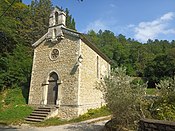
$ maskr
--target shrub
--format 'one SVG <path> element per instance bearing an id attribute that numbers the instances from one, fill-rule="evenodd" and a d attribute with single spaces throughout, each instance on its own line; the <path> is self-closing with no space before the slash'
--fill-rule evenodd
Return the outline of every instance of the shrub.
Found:
<path id="1" fill-rule="evenodd" d="M 159 92 L 157 92 L 159 96 L 159 100 L 166 102 L 170 104 L 175 104 L 175 98 L 174 100 L 175 96 L 175 80 L 171 78 L 168 78 L 164 80 L 161 80 L 159 84 L 156 85 L 157 91 Z"/>
<path id="2" fill-rule="evenodd" d="M 154 102 L 151 107 L 150 110 L 153 118 L 157 119 L 166 120 L 170 120 L 174 121 L 175 119 L 175 98 L 174 100 L 175 96 L 175 80 L 171 78 L 168 78 L 164 80 L 161 80 L 159 84 L 156 85 L 157 91 L 157 95 L 158 95 L 157 99 L 154 100 Z"/>
<path id="3" fill-rule="evenodd" d="M 147 107 L 147 103 L 145 99 L 144 100 L 144 96 L 146 85 L 147 84 L 138 84 L 140 83 L 131 84 L 132 80 L 132 78 L 126 75 L 126 69 L 122 68 L 116 68 L 111 74 L 109 77 L 104 78 L 104 81 L 102 81 L 98 84 L 97 89 L 101 90 L 103 92 L 105 101 L 106 101 L 107 105 L 111 111 L 115 122 L 116 124 L 124 126 L 132 125 L 142 117 L 146 117 L 144 116 L 148 114 L 146 112 Z"/>

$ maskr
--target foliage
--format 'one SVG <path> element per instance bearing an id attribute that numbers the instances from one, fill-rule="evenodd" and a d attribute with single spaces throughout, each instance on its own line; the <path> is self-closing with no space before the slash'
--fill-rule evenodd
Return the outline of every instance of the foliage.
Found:
<path id="1" fill-rule="evenodd" d="M 161 80 L 159 84 L 157 84 L 158 92 L 158 96 L 161 96 L 158 98 L 165 102 L 169 104 L 175 104 L 175 98 L 174 100 L 175 96 L 175 82 L 174 78 L 168 78 L 164 80 Z"/>
<path id="2" fill-rule="evenodd" d="M 0 91 L 4 90 L 8 88 L 20 87 L 24 87 L 28 88 L 29 86 L 31 70 L 32 62 L 33 50 L 31 47 L 31 45 L 46 33 L 49 25 L 49 16 L 51 11 L 53 7 L 51 1 L 49 0 L 32 0 L 31 4 L 27 6 L 27 5 L 23 4 L 20 0 L 16 0 L 9 10 L 0 18 L 0 45 L 1 43 L 0 52 Z M 10 0 L 2 0 L 0 6 L 0 14 L 2 14 L 8 7 L 12 1 Z M 71 15 L 69 13 L 68 9 L 66 9 L 67 15 L 68 20 L 67 21 L 68 27 L 75 29 L 75 22 Z"/>
<path id="3" fill-rule="evenodd" d="M 127 126 L 130 124 L 133 124 L 141 118 L 149 115 L 150 114 L 146 111 L 147 107 L 147 102 L 144 98 L 145 88 L 146 90 L 146 85 L 144 84 L 140 85 L 139 83 L 135 84 L 131 84 L 132 80 L 132 78 L 127 75 L 126 74 L 126 69 L 120 67 L 115 69 L 108 78 L 105 78 L 104 81 L 100 82 L 98 86 L 97 85 L 97 89 L 101 90 L 104 94 L 104 98 L 107 104 L 107 107 L 111 110 L 113 117 L 115 121 L 118 125 Z"/>
<path id="4" fill-rule="evenodd" d="M 145 73 L 146 77 L 148 77 L 152 80 L 158 83 L 159 81 L 165 77 L 172 77 L 174 76 L 175 68 L 174 69 L 175 65 L 174 60 L 175 58 L 172 57 L 168 54 L 162 54 L 164 55 L 160 55 L 155 58 L 151 63 L 148 63 L 146 68 L 145 69 Z"/>
<path id="5" fill-rule="evenodd" d="M 52 4 L 50 0 L 32 0 L 31 5 L 29 5 L 29 14 L 28 19 L 29 17 L 29 23 L 26 24 L 31 24 L 26 26 L 30 27 L 30 31 L 28 33 L 29 37 L 30 35 L 31 44 L 33 44 L 35 42 L 42 36 L 46 33 L 49 25 L 49 16 L 52 9 Z"/>
<path id="6" fill-rule="evenodd" d="M 157 93 L 156 89 L 157 88 L 147 88 L 146 93 L 148 95 L 156 95 L 157 94 L 156 91 Z"/>
<path id="7" fill-rule="evenodd" d="M 130 84 L 137 85 L 137 84 L 141 85 L 145 84 L 145 80 L 140 77 L 133 77 L 133 79 Z"/>
<path id="8" fill-rule="evenodd" d="M 9 54 L 8 53 L 6 57 L 1 57 L 1 60 L 3 60 L 2 65 L 4 61 L 6 64 L 4 65 L 4 69 L 1 69 L 0 80 L 0 89 L 3 90 L 6 88 L 11 88 L 21 86 L 27 86 L 29 85 L 31 70 L 32 60 L 32 56 L 29 48 L 23 45 L 16 45 L 18 46 L 14 49 L 13 53 Z"/>
<path id="9" fill-rule="evenodd" d="M 156 103 L 158 104 L 154 105 L 154 111 L 152 108 L 152 117 L 155 119 L 163 120 L 174 121 L 175 119 L 175 105 L 173 105 L 165 103 Z"/>
<path id="10" fill-rule="evenodd" d="M 149 87 L 154 87 L 155 83 L 159 83 L 160 80 L 164 79 L 164 77 L 170 77 L 174 76 L 175 68 L 175 57 L 174 52 L 175 43 L 174 41 L 170 42 L 166 40 L 148 40 L 147 43 L 141 43 L 130 38 L 126 39 L 126 37 L 121 34 L 117 36 L 115 36 L 113 32 L 106 30 L 104 31 L 100 30 L 96 34 L 96 32 L 92 30 L 88 32 L 88 38 L 105 54 L 111 59 L 113 63 L 112 66 L 114 68 L 119 66 L 123 66 L 126 67 L 126 71 L 127 75 L 133 76 L 136 77 L 145 77 L 148 79 L 149 83 Z"/>
<path id="11" fill-rule="evenodd" d="M 73 16 L 69 14 L 69 11 L 67 7 L 65 11 L 66 13 L 66 26 L 71 29 L 76 30 L 75 26 L 75 22 L 74 18 L 71 17 Z"/>
<path id="12" fill-rule="evenodd" d="M 159 84 L 156 85 L 157 89 L 157 97 L 158 95 L 157 99 L 154 100 L 154 102 L 150 108 L 150 110 L 152 114 L 152 116 L 156 119 L 170 120 L 173 121 L 175 120 L 175 99 L 174 101 L 175 95 L 175 82 L 174 78 L 167 78 L 169 79 L 161 80 Z"/>
<path id="13" fill-rule="evenodd" d="M 0 123 L 9 124 L 17 124 L 21 122 L 31 113 L 33 109 L 30 107 L 26 105 L 25 98 L 23 96 L 22 90 L 19 88 L 15 88 L 17 89 L 6 90 L 2 92 L 1 91 L 0 98 Z"/>

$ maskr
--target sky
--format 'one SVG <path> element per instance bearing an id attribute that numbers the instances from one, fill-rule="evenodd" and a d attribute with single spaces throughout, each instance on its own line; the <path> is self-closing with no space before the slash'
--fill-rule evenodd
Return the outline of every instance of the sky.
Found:
<path id="1" fill-rule="evenodd" d="M 62 7 L 63 9 L 68 8 L 72 16 L 75 20 L 76 24 L 76 28 L 79 32 L 86 33 L 90 30 L 93 30 L 97 32 L 101 29 L 102 30 L 110 30 L 116 35 L 122 34 L 128 38 L 134 39 L 139 41 L 143 43 L 150 39 L 155 40 L 153 39 L 166 40 L 175 40 L 175 0 L 83 0 L 83 2 L 76 0 L 52 0 L 53 5 L 56 6 Z M 30 4 L 31 0 L 22 0 L 26 4 Z"/>

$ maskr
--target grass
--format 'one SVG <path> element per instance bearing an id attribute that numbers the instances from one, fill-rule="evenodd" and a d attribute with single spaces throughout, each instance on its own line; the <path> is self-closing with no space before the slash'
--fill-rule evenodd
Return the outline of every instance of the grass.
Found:
<path id="1" fill-rule="evenodd" d="M 24 118 L 25 118 L 33 111 L 32 107 L 28 106 L 26 103 L 26 101 L 22 94 L 22 90 L 20 88 L 17 88 L 13 89 L 9 89 L 4 91 L 0 93 L 0 124 L 6 125 L 13 124 L 15 125 L 18 124 L 24 123 Z M 38 126 L 49 126 L 60 125 L 65 124 L 78 122 L 94 118 L 110 115 L 112 113 L 106 108 L 108 107 L 104 106 L 103 107 L 96 109 L 92 109 L 88 110 L 88 112 L 76 118 L 69 120 L 62 119 L 58 118 L 51 118 L 45 121 L 35 124 L 33 125 Z"/>
<path id="2" fill-rule="evenodd" d="M 88 112 L 78 117 L 71 120 L 69 121 L 74 122 L 78 122 L 90 119 L 104 116 L 110 115 L 111 113 L 107 107 L 105 106 L 103 106 L 103 107 L 95 109 L 89 109 Z"/>
<path id="3" fill-rule="evenodd" d="M 13 89 L 9 89 L 4 91 L 0 93 L 0 123 L 3 124 L 7 125 L 12 124 L 18 124 L 22 123 L 27 116 L 31 113 L 33 109 L 27 105 L 25 99 L 22 94 L 22 90 L 20 88 L 17 88 Z"/>
<path id="4" fill-rule="evenodd" d="M 146 93 L 148 95 L 156 95 L 156 89 L 154 88 L 147 88 Z"/>
<path id="5" fill-rule="evenodd" d="M 70 123 L 74 123 L 84 121 L 89 119 L 96 118 L 104 116 L 110 115 L 111 113 L 106 106 L 103 106 L 103 107 L 95 109 L 89 109 L 88 112 L 76 118 L 69 120 L 62 119 L 58 118 L 51 118 L 45 121 L 35 124 L 35 126 L 43 127 L 44 126 L 50 126 L 61 125 Z"/>

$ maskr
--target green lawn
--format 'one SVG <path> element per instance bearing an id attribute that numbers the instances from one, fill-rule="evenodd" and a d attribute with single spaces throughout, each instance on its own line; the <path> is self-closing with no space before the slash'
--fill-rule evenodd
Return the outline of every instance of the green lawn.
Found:
<path id="1" fill-rule="evenodd" d="M 15 88 L 17 89 L 12 89 L 6 90 L 0 93 L 0 124 L 18 124 L 22 122 L 23 122 L 24 118 L 25 118 L 31 113 L 33 109 L 27 105 L 25 99 L 22 94 L 22 90 L 19 88 Z"/>
<path id="2" fill-rule="evenodd" d="M 6 90 L 0 93 L 0 124 L 8 125 L 11 124 L 19 124 L 24 122 L 24 118 L 25 118 L 33 111 L 32 107 L 28 106 L 26 103 L 26 101 L 22 94 L 22 90 L 19 88 L 15 88 L 17 89 L 12 89 Z M 78 122 L 86 120 L 103 116 L 106 116 L 111 114 L 109 110 L 108 110 L 106 106 L 103 106 L 103 107 L 96 109 L 91 109 L 86 113 L 85 114 L 73 119 L 69 120 L 65 120 L 58 118 L 51 118 L 45 121 L 35 124 L 37 126 L 48 126 L 59 125 L 69 123 Z"/>

